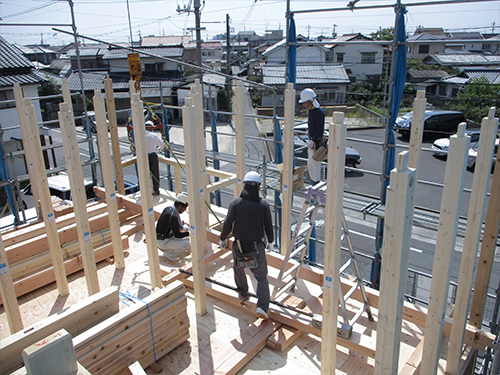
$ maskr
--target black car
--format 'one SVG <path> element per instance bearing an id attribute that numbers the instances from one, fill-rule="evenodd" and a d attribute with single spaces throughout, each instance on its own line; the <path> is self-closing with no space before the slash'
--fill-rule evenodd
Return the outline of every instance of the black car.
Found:
<path id="1" fill-rule="evenodd" d="M 450 135 L 456 133 L 459 124 L 466 121 L 464 114 L 462 112 L 454 111 L 425 111 L 424 134 L 443 135 L 445 134 Z M 394 130 L 399 133 L 405 138 L 409 138 L 410 135 L 413 112 L 411 112 L 399 118 L 398 117 L 394 126 Z"/>
<path id="2" fill-rule="evenodd" d="M 308 138 L 307 135 L 307 124 L 303 124 L 295 126 L 294 131 L 294 143 L 295 157 L 307 159 L 308 158 L 307 147 Z M 347 167 L 354 168 L 362 162 L 362 158 L 358 151 L 351 147 L 349 145 L 346 149 L 346 157 L 345 164 Z M 324 135 L 327 140 L 328 137 L 328 133 L 325 131 Z"/>

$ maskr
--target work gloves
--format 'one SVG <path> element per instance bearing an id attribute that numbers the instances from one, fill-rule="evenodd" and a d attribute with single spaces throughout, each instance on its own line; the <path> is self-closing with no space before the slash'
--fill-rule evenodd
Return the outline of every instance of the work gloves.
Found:
<path id="1" fill-rule="evenodd" d="M 224 240 L 220 240 L 219 243 L 220 248 L 225 250 L 226 249 L 228 244 L 228 240 L 226 239 Z"/>
<path id="2" fill-rule="evenodd" d="M 310 149 L 315 149 L 315 142 L 313 140 L 309 140 L 307 144 L 307 147 Z"/>
<path id="3" fill-rule="evenodd" d="M 272 252 L 274 248 L 274 243 L 268 243 L 266 247 L 268 252 Z"/>

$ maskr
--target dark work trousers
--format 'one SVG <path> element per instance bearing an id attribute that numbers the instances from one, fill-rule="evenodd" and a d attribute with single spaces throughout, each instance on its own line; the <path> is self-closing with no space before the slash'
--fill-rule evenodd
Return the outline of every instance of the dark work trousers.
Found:
<path id="1" fill-rule="evenodd" d="M 258 267 L 250 269 L 252 272 L 257 282 L 257 288 L 256 293 L 258 297 L 258 301 L 257 306 L 267 312 L 269 307 L 270 295 L 269 284 L 267 276 L 268 270 L 264 244 L 262 241 L 258 241 Z M 236 266 L 235 253 L 238 249 L 237 241 L 235 240 L 232 247 L 233 259 L 233 266 L 235 282 L 238 289 L 242 290 L 244 292 L 248 292 L 248 284 L 244 268 L 240 268 Z"/>
<path id="2" fill-rule="evenodd" d="M 150 171 L 152 175 L 153 187 L 153 191 L 158 193 L 159 189 L 159 167 L 158 156 L 156 152 L 152 153 L 149 153 L 148 156 L 149 165 Z"/>

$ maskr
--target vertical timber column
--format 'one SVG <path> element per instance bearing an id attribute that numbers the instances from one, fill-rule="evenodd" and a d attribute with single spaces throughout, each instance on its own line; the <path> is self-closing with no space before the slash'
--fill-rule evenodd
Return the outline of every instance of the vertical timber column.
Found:
<path id="1" fill-rule="evenodd" d="M 425 92 L 424 90 L 417 90 L 417 96 L 414 101 L 413 108 L 413 115 L 412 120 L 411 133 L 409 142 L 410 158 L 408 166 L 410 168 L 418 170 L 421 152 L 421 147 L 424 124 L 426 103 Z"/>
<path id="2" fill-rule="evenodd" d="M 456 374 L 459 368 L 464 334 L 467 317 L 472 280 L 482 222 L 482 216 L 490 171 L 494 144 L 498 126 L 498 119 L 494 118 L 495 114 L 495 108 L 490 108 L 488 118 L 483 118 L 482 122 L 472 188 L 467 219 L 467 224 L 463 247 L 453 320 L 448 350 L 448 357 L 446 369 L 446 374 Z"/>
<path id="3" fill-rule="evenodd" d="M 237 185 L 233 195 L 239 196 L 243 187 L 242 181 L 245 174 L 245 116 L 244 89 L 241 81 L 237 81 L 235 92 L 235 117 L 236 139 L 236 163 Z"/>
<path id="4" fill-rule="evenodd" d="M 207 303 L 205 285 L 205 275 L 204 256 L 206 245 L 206 227 L 203 222 L 202 217 L 202 210 L 204 191 L 201 187 L 200 178 L 199 152 L 201 152 L 200 146 L 202 135 L 201 131 L 195 122 L 196 116 L 192 98 L 188 96 L 185 100 L 185 105 L 182 110 L 183 118 L 183 127 L 185 144 L 186 178 L 189 207 L 189 218 L 191 237 L 192 260 L 193 268 L 195 303 L 196 313 L 201 316 L 207 312 Z"/>
<path id="5" fill-rule="evenodd" d="M 443 327 L 450 276 L 450 266 L 455 246 L 460 206 L 462 198 L 467 157 L 470 144 L 470 138 L 465 136 L 465 124 L 461 123 L 458 128 L 457 135 L 450 136 L 450 144 L 445 174 L 437 237 L 436 241 L 432 279 L 425 330 L 423 353 L 420 368 L 421 374 L 436 374 L 441 347 Z"/>
<path id="6" fill-rule="evenodd" d="M 58 287 L 58 291 L 61 296 L 69 295 L 69 291 L 59 237 L 57 231 L 54 212 L 48 184 L 45 166 L 43 162 L 43 157 L 38 126 L 34 107 L 29 98 L 24 98 L 24 120 L 23 124 L 26 128 L 24 132 L 28 135 L 26 147 L 31 149 L 30 156 L 32 159 L 28 161 L 28 165 L 34 174 L 35 179 L 31 184 L 36 184 L 39 195 L 41 209 L 46 231 L 56 283 Z"/>
<path id="7" fill-rule="evenodd" d="M 287 89 L 285 91 L 285 100 L 284 104 L 285 108 L 284 117 L 284 139 L 283 172 L 282 203 L 283 210 L 282 215 L 281 246 L 282 255 L 285 255 L 291 238 L 291 214 L 293 190 L 293 155 L 294 133 L 295 99 L 295 91 L 293 88 L 293 83 L 288 83 Z"/>
<path id="8" fill-rule="evenodd" d="M 386 213 L 384 227 L 383 256 L 381 277 L 375 360 L 374 375 L 398 375 L 398 367 L 405 288 L 412 227 L 412 219 L 414 203 L 414 194 L 416 182 L 416 171 L 408 168 L 409 158 L 409 151 L 404 151 L 397 155 L 396 168 L 391 171 L 390 184 L 387 188 L 387 196 Z"/>
<path id="9" fill-rule="evenodd" d="M 64 149 L 67 170 L 69 179 L 78 235 L 79 244 L 81 253 L 89 296 L 99 292 L 99 284 L 97 274 L 97 270 L 91 237 L 90 227 L 86 205 L 87 201 L 81 164 L 79 148 L 73 114 L 68 103 L 64 102 L 59 105 L 60 109 L 58 113 L 59 120 Z"/>
<path id="10" fill-rule="evenodd" d="M 152 185 L 149 169 L 145 125 L 143 111 L 143 103 L 140 98 L 140 94 L 134 93 L 132 97 L 131 105 L 132 109 L 132 119 L 134 127 L 135 149 L 137 160 L 139 183 L 141 194 L 141 203 L 144 221 L 144 229 L 147 242 L 147 248 L 150 271 L 151 283 L 151 288 L 162 288 L 162 281 L 160 271 L 158 251 L 155 224 L 155 218 L 153 208 Z"/>
<path id="11" fill-rule="evenodd" d="M 23 324 L 15 291 L 9 265 L 3 242 L 0 237 L 0 293 L 4 307 L 11 335 L 23 329 Z"/>
<path id="12" fill-rule="evenodd" d="M 104 82 L 105 86 L 106 106 L 108 111 L 109 129 L 110 134 L 111 138 L 112 148 L 113 161 L 115 174 L 116 184 L 118 193 L 125 195 L 124 178 L 123 171 L 121 163 L 121 155 L 118 132 L 117 125 L 116 106 L 115 108 L 114 94 L 112 85 L 112 81 L 108 75 Z"/>
<path id="13" fill-rule="evenodd" d="M 38 186 L 35 182 L 35 174 L 33 170 L 27 166 L 29 165 L 29 160 L 33 160 L 33 154 L 32 156 L 33 149 L 28 146 L 27 142 L 28 138 L 27 129 L 24 123 L 25 119 L 24 112 L 23 95 L 21 87 L 18 83 L 14 83 L 14 93 L 16 104 L 17 113 L 19 119 L 23 142 L 23 146 L 25 153 L 25 158 L 32 189 L 35 206 L 37 211 L 38 217 L 42 217 L 41 216 L 40 208 L 38 204 L 39 198 Z"/>
<path id="14" fill-rule="evenodd" d="M 336 111 L 333 115 L 334 123 L 329 125 L 329 132 L 327 184 L 325 211 L 325 228 L 329 228 L 325 232 L 325 238 L 323 302 L 322 338 L 321 351 L 321 375 L 335 374 L 336 362 L 337 329 L 338 313 L 339 289 L 338 284 L 339 278 L 342 226 L 342 215 L 344 184 L 344 171 L 346 140 L 346 126 L 344 122 L 344 114 Z"/>
<path id="15" fill-rule="evenodd" d="M 116 268 L 121 269 L 125 267 L 123 251 L 123 247 L 121 239 L 120 221 L 118 213 L 118 208 L 113 176 L 113 168 L 111 162 L 111 157 L 106 118 L 104 97 L 101 94 L 100 90 L 95 90 L 93 99 L 96 117 L 97 132 L 97 136 L 102 173 L 106 196 L 106 200 L 112 241 Z"/>

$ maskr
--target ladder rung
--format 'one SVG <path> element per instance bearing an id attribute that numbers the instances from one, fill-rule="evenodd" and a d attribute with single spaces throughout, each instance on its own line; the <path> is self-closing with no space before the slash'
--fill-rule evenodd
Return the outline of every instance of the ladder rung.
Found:
<path id="1" fill-rule="evenodd" d="M 288 282 L 281 288 L 279 290 L 274 298 L 275 300 L 282 294 L 291 288 L 295 283 L 295 279 L 293 279 Z"/>
<path id="2" fill-rule="evenodd" d="M 309 222 L 307 225 L 302 228 L 301 227 L 296 237 L 301 237 L 304 233 L 308 233 L 306 232 L 311 229 L 311 225 Z"/>
<path id="3" fill-rule="evenodd" d="M 296 263 L 298 264 L 295 264 L 286 271 L 283 275 L 282 279 L 284 279 L 288 276 L 290 275 L 299 268 L 300 268 L 301 264 L 300 263 Z"/>
<path id="4" fill-rule="evenodd" d="M 316 209 L 317 208 L 313 205 L 309 205 L 305 211 L 304 216 L 308 215 L 310 213 Z"/>
<path id="5" fill-rule="evenodd" d="M 365 310 L 366 308 L 366 304 L 361 308 L 360 308 L 349 322 L 349 325 L 354 325 L 355 323 L 359 318 Z"/>
<path id="6" fill-rule="evenodd" d="M 358 287 L 360 283 L 358 280 L 344 296 L 344 301 L 347 301 L 352 295 L 356 290 Z"/>
<path id="7" fill-rule="evenodd" d="M 290 254 L 290 258 L 294 258 L 296 255 L 300 253 L 307 247 L 306 244 L 303 244 L 301 245 L 295 250 Z"/>
<path id="8" fill-rule="evenodd" d="M 340 268 L 339 273 L 342 274 L 349 266 L 353 262 L 353 258 L 351 258 Z"/>

